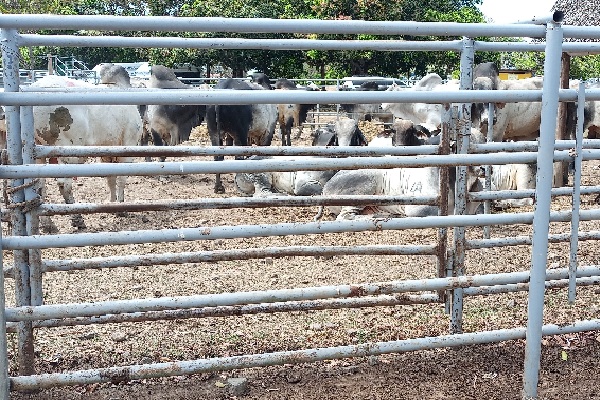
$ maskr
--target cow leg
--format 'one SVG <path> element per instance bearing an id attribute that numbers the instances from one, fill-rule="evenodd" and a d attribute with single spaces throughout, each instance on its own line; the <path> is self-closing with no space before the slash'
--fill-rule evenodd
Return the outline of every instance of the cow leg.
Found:
<path id="1" fill-rule="evenodd" d="M 73 194 L 73 182 L 72 178 L 57 178 L 58 186 L 60 192 L 64 199 L 66 204 L 74 204 L 75 202 Z M 81 214 L 72 214 L 71 217 L 71 225 L 75 228 L 82 230 L 87 228 Z"/>
<path id="2" fill-rule="evenodd" d="M 163 139 L 161 135 L 156 130 L 152 129 L 151 134 L 152 132 L 152 136 L 153 144 L 156 146 L 165 146 L 166 144 Z M 161 162 L 165 162 L 166 158 L 165 156 L 162 156 L 158 158 Z"/>
<path id="3" fill-rule="evenodd" d="M 149 145 L 150 137 L 151 133 L 148 130 L 145 124 L 144 125 L 144 126 L 142 134 L 140 138 L 140 146 L 147 146 Z M 144 161 L 150 162 L 152 161 L 152 157 L 146 156 Z"/>
<path id="4" fill-rule="evenodd" d="M 45 233 L 52 234 L 60 232 L 50 216 L 39 216 L 39 223 L 41 231 Z M 40 178 L 34 187 L 36 191 L 40 197 L 42 204 L 46 199 L 46 179 Z"/>
<path id="5" fill-rule="evenodd" d="M 107 176 L 106 179 L 110 195 L 109 196 L 109 202 L 124 202 L 124 192 L 127 176 Z"/>
<path id="6" fill-rule="evenodd" d="M 364 207 L 352 206 L 345 206 L 341 207 L 340 211 L 336 218 L 337 221 L 348 220 L 365 219 L 369 219 L 372 217 L 365 215 L 361 215 L 362 210 L 363 212 Z"/>
<path id="7" fill-rule="evenodd" d="M 110 202 L 124 202 L 124 193 L 127 176 L 110 176 L 106 178 L 110 194 Z M 116 215 L 120 217 L 124 217 L 127 216 L 127 212 L 117 212 Z"/>
<path id="8" fill-rule="evenodd" d="M 297 128 L 298 129 L 296 135 L 293 137 L 296 139 L 301 139 L 303 131 L 303 124 L 299 124 Z"/>
<path id="9" fill-rule="evenodd" d="M 218 174 L 215 174 L 215 178 L 214 193 L 221 194 L 225 193 L 225 189 L 220 176 L 220 173 L 216 173 Z M 226 146 L 230 146 L 233 145 L 233 139 L 229 136 L 227 136 L 225 143 Z M 216 156 L 214 157 L 215 161 L 222 161 L 224 160 L 224 156 Z M 242 159 L 243 157 L 236 156 L 235 159 Z M 219 145 L 222 146 L 223 144 L 222 140 L 221 139 Z"/>
<path id="10" fill-rule="evenodd" d="M 248 174 L 244 174 L 247 180 L 248 180 L 253 184 L 254 188 L 254 197 L 264 197 L 273 196 L 279 194 L 273 190 L 272 183 L 272 177 L 271 173 L 250 173 Z"/>
<path id="11" fill-rule="evenodd" d="M 286 121 L 285 127 L 285 131 L 283 132 L 282 130 L 282 145 L 285 146 L 291 146 L 291 133 L 293 121 L 293 119 L 288 119 L 290 120 Z"/>

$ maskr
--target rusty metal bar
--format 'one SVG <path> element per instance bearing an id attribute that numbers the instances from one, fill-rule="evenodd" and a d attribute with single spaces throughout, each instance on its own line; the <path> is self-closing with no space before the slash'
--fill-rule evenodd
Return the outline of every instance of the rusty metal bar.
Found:
<path id="1" fill-rule="evenodd" d="M 126 267 L 194 263 L 269 258 L 286 257 L 334 256 L 341 255 L 436 255 L 436 245 L 371 245 L 369 246 L 298 246 L 254 248 L 174 253 L 100 257 L 88 259 L 51 260 L 44 261 L 44 272 Z"/>
<path id="2" fill-rule="evenodd" d="M 336 221 L 227 226 L 221 226 L 155 230 L 150 230 L 48 235 L 35 235 L 27 237 L 6 237 L 2 239 L 4 249 L 21 249 L 105 245 L 110 237 L 110 243 L 114 245 L 148 243 L 241 238 L 316 234 L 369 231 L 398 230 L 425 228 L 436 228 L 456 226 L 483 226 L 487 224 L 532 224 L 534 212 L 522 213 L 485 215 L 443 216 L 388 218 L 366 220 Z M 584 221 L 600 219 L 600 209 L 581 210 L 580 219 Z M 566 212 L 551 212 L 551 222 L 570 222 L 571 211 Z"/>
<path id="3" fill-rule="evenodd" d="M 469 250 L 487 248 L 510 246 L 529 245 L 533 244 L 531 236 L 516 236 L 514 237 L 507 237 L 487 239 L 474 239 L 467 241 L 467 246 L 465 247 Z M 600 240 L 600 231 L 590 231 L 588 232 L 578 232 L 578 241 L 595 240 Z M 567 233 L 563 234 L 552 234 L 548 236 L 549 243 L 554 243 L 569 242 L 571 234 Z"/>
<path id="4" fill-rule="evenodd" d="M 56 203 L 42 204 L 39 208 L 39 215 L 66 215 L 74 213 L 86 214 L 91 213 L 113 213 L 125 211 L 132 212 L 185 210 L 215 209 L 248 208 L 283 207 L 304 207 L 324 205 L 324 206 L 355 205 L 424 204 L 437 206 L 438 196 L 355 196 L 351 195 L 329 196 L 318 195 L 314 196 L 289 196 L 283 194 L 265 198 L 255 197 L 208 198 L 183 200 L 177 199 L 141 202 L 107 203 L 103 204 L 93 203 L 61 204 Z"/>
<path id="5" fill-rule="evenodd" d="M 8 343 L 7 336 L 7 324 L 4 312 L 6 306 L 5 297 L 4 274 L 0 274 L 0 352 L 0 399 L 9 399 L 10 386 L 9 375 Z M 2 245 L 0 240 L 0 267 L 4 269 L 4 259 Z M 19 325 L 16 324 L 14 332 L 19 330 Z M 0 229 L 0 239 L 2 239 L 2 229 Z"/>
<path id="6" fill-rule="evenodd" d="M 534 163 L 537 155 L 534 151 L 521 153 L 489 154 L 473 154 L 427 155 L 412 157 L 393 156 L 381 157 L 314 158 L 299 159 L 292 162 L 282 162 L 276 159 L 249 160 L 199 161 L 174 162 L 104 163 L 82 164 L 5 165 L 0 174 L 0 178 L 5 179 L 38 178 L 55 178 L 81 176 L 100 177 L 120 175 L 125 176 L 174 175 L 230 173 L 247 172 L 298 171 L 349 170 L 369 168 L 379 168 L 383 169 L 405 167 L 410 168 L 469 165 L 481 165 L 492 162 L 496 164 L 508 163 Z M 568 151 L 560 151 L 555 158 L 561 160 L 567 160 L 571 158 Z M 600 160 L 600 150 L 597 155 Z"/>
<path id="7" fill-rule="evenodd" d="M 25 204 L 29 204 L 32 206 L 22 207 L 25 213 L 26 227 L 27 235 L 40 234 L 39 219 L 37 211 L 37 207 L 33 207 L 33 204 L 38 204 L 40 197 L 35 188 L 41 186 L 32 179 L 25 179 L 23 189 L 25 200 Z M 24 164 L 31 164 L 36 162 L 33 153 L 35 143 L 35 139 L 33 121 L 33 107 L 29 106 L 20 106 L 21 120 L 21 135 L 23 147 L 22 154 Z M 43 301 L 42 296 L 42 273 L 41 269 L 42 261 L 41 249 L 30 249 L 28 254 L 29 264 L 29 278 L 31 289 L 31 305 L 41 305 Z"/>
<path id="8" fill-rule="evenodd" d="M 504 190 L 484 192 L 469 192 L 468 195 L 469 200 L 474 201 L 481 201 L 493 199 L 526 198 L 534 197 L 535 193 L 535 189 L 525 189 L 523 190 Z M 572 188 L 568 187 L 564 187 L 560 188 L 553 188 L 551 191 L 551 197 L 566 196 L 572 196 Z M 579 188 L 579 195 L 585 194 L 586 195 L 600 193 L 600 186 L 584 186 Z"/>
<path id="9" fill-rule="evenodd" d="M 439 303 L 440 299 L 434 294 L 398 294 L 344 299 L 330 299 L 310 301 L 301 301 L 278 303 L 267 303 L 232 306 L 209 307 L 194 309 L 139 312 L 121 314 L 64 319 L 43 320 L 34 322 L 34 328 L 42 327 L 46 328 L 64 326 L 73 326 L 112 323 L 168 320 L 194 318 L 207 318 L 236 316 L 252 314 L 338 309 L 361 308 L 365 307 L 428 304 Z M 14 326 L 8 326 L 9 330 Z"/>
<path id="10" fill-rule="evenodd" d="M 0 29 L 0 40 L 2 53 L 4 93 L 19 92 L 19 49 L 17 45 L 17 32 L 10 29 Z M 12 252 L 17 273 L 15 275 L 15 288 L 16 304 L 22 306 L 31 305 L 31 293 L 29 259 L 29 249 L 19 249 Z M 19 107 L 13 106 L 6 106 L 7 130 L 6 144 L 9 164 L 17 167 L 23 163 Z M 24 322 L 19 325 L 18 340 L 18 357 L 19 373 L 24 374 L 34 374 L 34 361 L 33 330 L 30 323 Z M 12 229 L 14 237 L 25 237 L 27 233 L 27 222 L 23 212 L 15 212 L 12 216 Z M 11 207 L 22 210 L 25 206 L 25 195 L 22 190 L 18 190 L 11 194 Z M 14 177 L 10 183 L 11 188 L 21 187 L 24 183 L 23 177 Z"/>
<path id="11" fill-rule="evenodd" d="M 409 292 L 433 291 L 458 288 L 511 284 L 529 282 L 531 277 L 529 271 L 469 276 L 424 279 L 316 287 L 214 294 L 110 301 L 74 304 L 62 304 L 6 308 L 6 320 L 11 322 L 28 321 L 62 318 L 71 318 L 97 316 L 111 314 L 224 306 L 291 301 L 350 298 L 374 295 L 388 295 Z M 568 268 L 548 270 L 543 279 L 564 279 L 568 277 Z M 577 277 L 600 276 L 600 268 L 593 266 L 578 268 Z"/>
<path id="12" fill-rule="evenodd" d="M 437 277 L 446 277 L 448 265 L 448 228 L 443 227 L 438 230 L 437 261 Z M 452 122 L 452 109 L 449 104 L 444 104 L 442 110 L 441 140 L 437 154 L 444 155 L 450 154 L 450 125 Z M 449 189 L 448 185 L 449 179 L 449 167 L 441 167 L 439 170 L 439 189 L 440 193 L 439 198 L 439 208 L 438 215 L 443 216 L 448 216 L 449 200 Z M 443 300 L 445 304 L 446 311 L 449 312 L 450 306 L 447 293 L 446 291 L 438 291 L 439 298 Z"/>
<path id="13" fill-rule="evenodd" d="M 158 311 L 127 313 L 123 314 L 62 319 L 40 320 L 33 323 L 34 328 L 48 328 L 64 326 L 76 326 L 125 322 L 134 322 L 198 318 L 238 316 L 251 314 L 334 309 L 340 309 L 387 306 L 442 303 L 444 301 L 434 294 L 398 294 L 372 297 L 310 301 L 300 301 L 294 302 L 253 304 L 238 306 L 209 307 L 196 309 Z M 529 284 L 525 283 L 511 284 L 465 288 L 463 292 L 464 296 L 476 296 L 515 292 L 528 290 Z M 569 279 L 560 280 L 546 280 L 546 289 L 559 289 L 568 287 Z M 577 278 L 577 286 L 600 285 L 600 276 Z M 7 325 L 7 331 L 13 332 L 17 326 L 14 322 Z"/>
<path id="14" fill-rule="evenodd" d="M 254 367 L 304 363 L 325 360 L 369 356 L 448 347 L 490 343 L 525 338 L 526 328 L 515 328 L 499 330 L 402 340 L 325 348 L 278 352 L 272 353 L 195 360 L 154 364 L 148 364 L 85 370 L 63 373 L 14 377 L 10 379 L 12 389 L 18 391 L 47 388 L 56 386 L 79 385 L 106 382 L 116 383 L 135 379 L 145 379 L 168 376 L 177 376 Z M 600 320 L 579 321 L 566 326 L 546 325 L 542 327 L 543 335 L 554 335 L 596 330 L 600 329 Z"/>
<path id="15" fill-rule="evenodd" d="M 460 90 L 469 91 L 473 88 L 474 43 L 472 38 L 463 37 L 463 46 L 461 51 L 460 66 Z M 461 103 L 459 106 L 457 132 L 457 155 L 463 155 L 467 153 L 470 142 L 471 130 L 471 103 Z M 463 165 L 456 166 L 456 179 L 454 213 L 456 215 L 464 215 L 466 212 L 467 196 L 468 189 L 467 184 L 467 166 Z M 455 277 L 464 275 L 465 269 L 465 250 L 466 232 L 465 227 L 459 226 L 454 226 L 454 252 L 453 275 Z M 462 288 L 456 288 L 451 292 L 452 302 L 452 307 L 450 327 L 450 333 L 462 333 L 463 301 Z"/>
<path id="16" fill-rule="evenodd" d="M 580 188 L 582 169 L 582 147 L 584 119 L 585 95 L 585 87 L 583 82 L 580 82 L 579 86 L 577 106 L 577 118 L 576 137 L 575 158 L 574 163 L 575 171 L 573 181 L 572 208 L 569 266 L 569 281 L 568 300 L 570 304 L 574 304 L 576 295 L 576 273 L 578 261 L 577 255 L 579 224 L 580 198 Z"/>

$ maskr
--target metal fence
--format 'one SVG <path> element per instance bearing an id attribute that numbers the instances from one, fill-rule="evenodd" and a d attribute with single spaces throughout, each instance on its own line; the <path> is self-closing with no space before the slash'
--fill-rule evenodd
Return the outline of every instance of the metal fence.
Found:
<path id="1" fill-rule="evenodd" d="M 579 194 L 600 192 L 597 187 L 580 187 L 581 161 L 600 159 L 597 141 L 583 139 L 583 126 L 580 118 L 576 140 L 555 141 L 556 118 L 559 101 L 577 102 L 581 114 L 585 100 L 600 100 L 600 90 L 559 90 L 561 52 L 600 53 L 600 43 L 563 43 L 563 38 L 600 38 L 600 28 L 561 25 L 561 12 L 530 24 L 514 25 L 390 22 L 147 17 L 0 15 L 1 40 L 4 71 L 4 93 L 0 93 L 0 104 L 5 106 L 8 120 L 7 164 L 0 166 L 0 177 L 11 182 L 12 233 L 1 240 L 2 249 L 13 251 L 13 265 L 3 265 L 4 274 L 0 276 L 0 304 L 5 310 L 0 325 L 0 397 L 9 398 L 9 392 L 126 379 L 138 379 L 390 353 L 527 338 L 523 397 L 536 398 L 542 336 L 599 329 L 600 320 L 579 321 L 565 326 L 543 325 L 544 287 L 568 287 L 573 300 L 576 286 L 600 283 L 600 266 L 577 264 L 577 240 L 598 240 L 600 233 L 579 231 L 579 221 L 600 219 L 600 210 L 579 210 Z M 19 91 L 19 47 L 42 45 L 60 46 L 201 48 L 288 50 L 293 49 L 411 51 L 453 51 L 461 53 L 461 89 L 471 88 L 474 51 L 545 51 L 544 91 L 368 92 L 241 91 L 235 93 L 205 90 L 184 91 L 130 90 L 75 92 Z M 431 166 L 457 167 L 456 215 L 447 215 L 447 190 L 437 199 L 416 199 L 381 196 L 359 198 L 301 197 L 191 199 L 184 204 L 187 209 L 348 204 L 380 204 L 440 201 L 441 216 L 363 221 L 341 221 L 190 228 L 73 234 L 41 235 L 35 229 L 39 215 L 177 209 L 183 205 L 174 201 L 110 204 L 44 204 L 30 185 L 37 178 L 85 176 L 210 174 L 240 172 L 412 167 Z M 444 118 L 443 135 L 455 134 L 458 141 L 457 154 L 450 154 L 448 144 L 410 148 L 339 148 L 281 147 L 225 148 L 183 146 L 158 148 L 138 147 L 51 147 L 34 145 L 32 106 L 66 104 L 199 104 L 359 103 L 408 102 L 451 103 Z M 446 302 L 451 328 L 450 335 L 325 348 L 106 368 L 41 375 L 34 372 L 33 330 L 37 328 L 101 323 L 218 316 L 287 311 L 429 303 Z M 343 254 L 416 254 L 437 255 L 439 278 L 303 288 L 71 304 L 44 305 L 42 299 L 42 275 L 61 270 L 97 269 L 294 255 L 338 255 Z M 39 249 L 110 244 L 150 243 L 370 231 L 380 231 L 439 227 L 438 243 L 433 246 L 392 245 L 285 247 L 106 257 L 91 259 L 43 260 Z M 532 195 L 532 193 L 466 193 L 466 165 L 537 162 L 536 207 L 534 212 L 463 216 L 468 198 L 480 200 Z M 469 146 L 470 102 L 543 101 L 540 142 L 496 143 Z M 372 34 L 462 36 L 463 40 L 433 41 L 263 40 L 51 35 L 21 34 L 19 30 L 51 29 L 148 31 L 154 31 Z M 520 290 L 529 290 L 528 326 L 503 330 L 462 333 L 463 296 L 488 295 Z M 123 153 L 133 156 L 155 155 L 343 155 L 352 157 L 283 163 L 276 160 L 197 161 L 154 163 L 71 165 L 35 165 L 35 159 L 49 156 L 109 156 Z M 532 245 L 531 271 L 465 276 L 465 252 L 471 249 L 521 244 Z M 521 223 L 533 225 L 533 237 L 467 240 L 464 227 Z M 572 258 L 568 268 L 547 270 L 548 242 L 570 242 Z M 553 160 L 576 162 L 573 187 L 552 189 Z M 9 376 L 6 330 L 18 333 L 19 375 Z M 479 42 L 469 38 L 484 36 L 546 38 L 544 43 Z M 551 197 L 557 195 L 573 195 L 572 211 L 550 212 Z M 15 279 L 16 307 L 5 307 L 3 278 Z M 551 221 L 571 221 L 574 234 L 548 234 Z M 448 238 L 448 228 L 455 228 L 452 242 Z M 447 178 L 447 168 L 442 168 L 442 179 Z M 412 292 L 433 292 L 429 294 L 407 295 Z"/>

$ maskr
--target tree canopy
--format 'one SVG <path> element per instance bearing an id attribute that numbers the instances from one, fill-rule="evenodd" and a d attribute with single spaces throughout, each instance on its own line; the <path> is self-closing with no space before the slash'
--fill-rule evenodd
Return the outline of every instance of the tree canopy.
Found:
<path id="1" fill-rule="evenodd" d="M 102 62 L 130 62 L 146 60 L 153 64 L 173 65 L 177 63 L 189 63 L 210 69 L 216 66 L 230 68 L 236 77 L 250 69 L 258 68 L 272 77 L 336 78 L 349 75 L 408 76 L 436 72 L 444 77 L 457 72 L 461 55 L 452 52 L 326 51 L 319 50 L 289 51 L 196 49 L 76 48 L 36 47 L 23 50 L 23 65 L 37 69 L 46 67 L 48 54 L 71 56 L 92 66 Z M 294 18 L 340 20 L 395 21 L 424 21 L 485 22 L 477 6 L 483 0 L 293 0 L 268 1 L 260 0 L 75 0 L 5 0 L 0 6 L 0 13 L 48 13 L 66 15 L 122 15 L 126 16 L 147 15 L 161 16 L 263 18 L 285 19 Z M 169 33 L 159 33 L 164 36 L 202 37 L 285 38 L 337 39 L 360 40 L 384 39 L 407 40 L 450 40 L 459 38 L 410 37 L 405 36 L 260 34 L 214 33 Z M 502 55 L 502 64 L 522 68 L 539 66 L 539 54 L 515 54 Z M 575 62 L 575 69 L 580 77 L 597 76 L 600 66 L 595 57 Z M 475 62 L 490 61 L 501 62 L 501 55 L 491 53 L 477 53 Z M 79 32 L 55 31 L 38 33 L 61 34 L 110 35 L 114 32 Z M 142 32 L 119 32 L 118 35 L 133 36 L 147 35 Z"/>

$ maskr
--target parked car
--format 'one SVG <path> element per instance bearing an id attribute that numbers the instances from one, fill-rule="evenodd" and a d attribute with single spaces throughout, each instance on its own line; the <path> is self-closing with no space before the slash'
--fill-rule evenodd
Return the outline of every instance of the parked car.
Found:
<path id="1" fill-rule="evenodd" d="M 378 86 L 378 90 L 385 90 L 393 84 L 395 84 L 401 87 L 408 87 L 407 81 L 397 78 L 376 77 L 368 76 L 353 76 L 342 78 L 340 85 L 340 90 L 355 90 L 361 87 L 361 85 L 367 82 L 377 82 Z"/>

